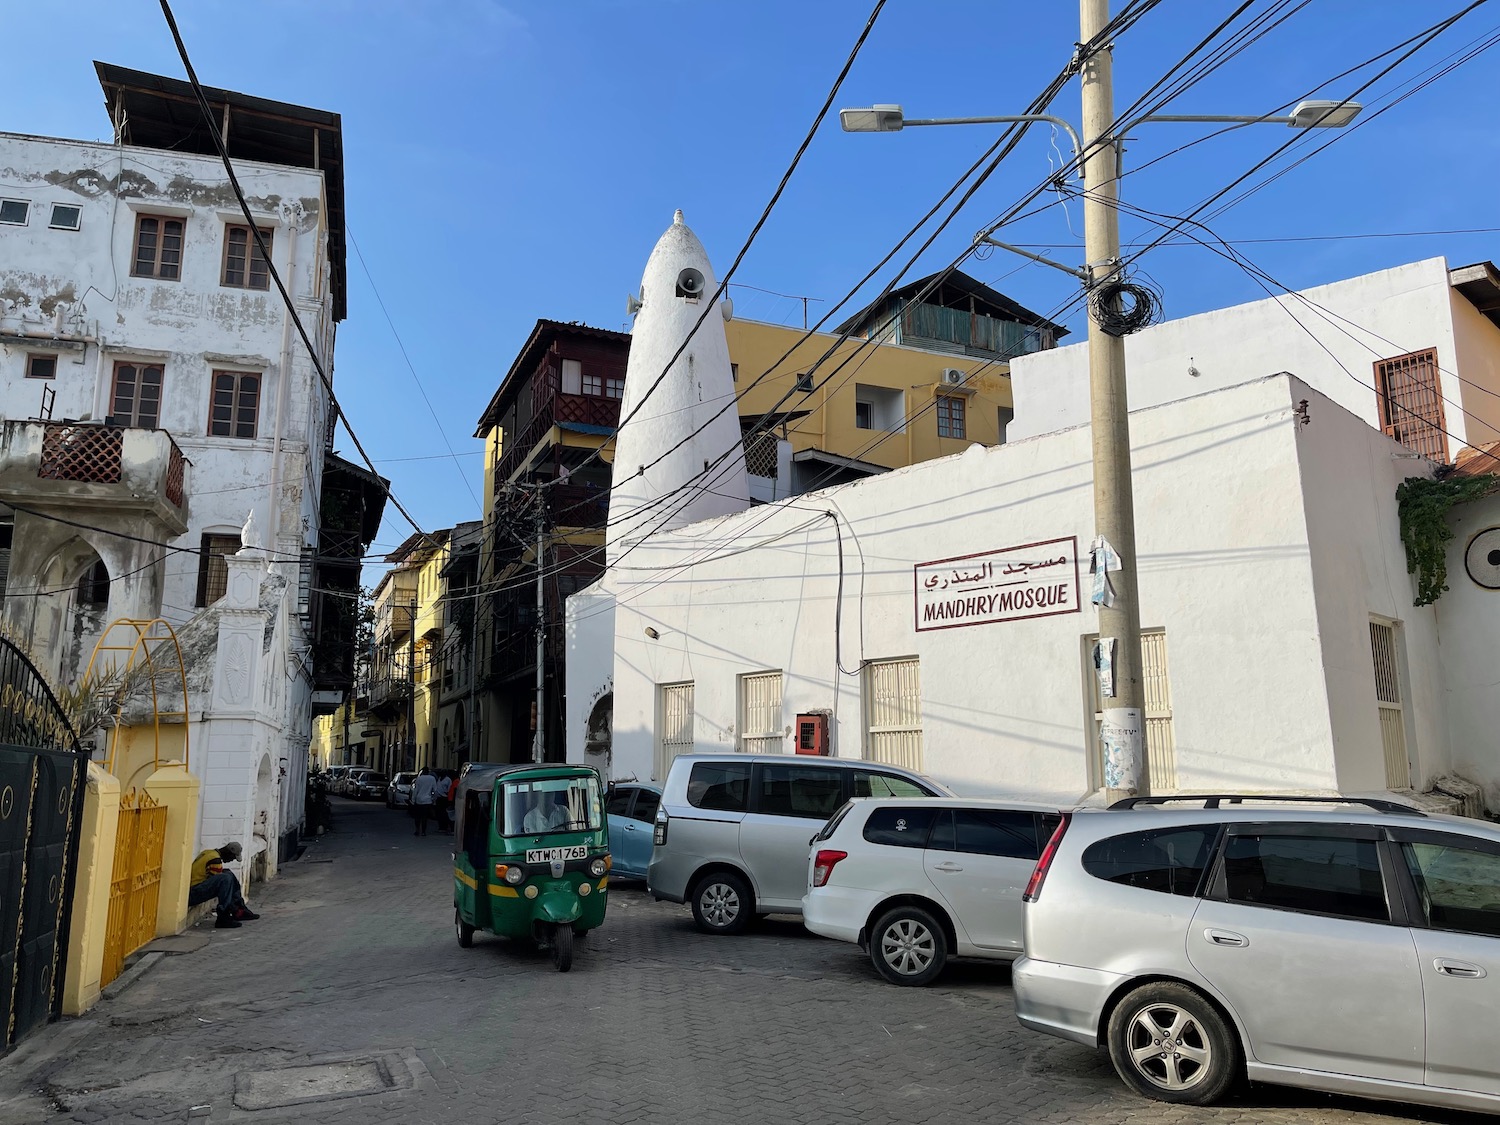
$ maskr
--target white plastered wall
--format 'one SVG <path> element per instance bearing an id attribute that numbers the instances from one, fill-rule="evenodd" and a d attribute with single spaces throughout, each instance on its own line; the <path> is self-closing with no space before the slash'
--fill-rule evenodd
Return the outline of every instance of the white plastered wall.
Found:
<path id="1" fill-rule="evenodd" d="M 1084 569 L 1092 525 L 1088 431 L 1076 429 L 903 469 L 874 479 L 681 529 L 631 558 L 669 567 L 696 558 L 695 567 L 616 574 L 614 773 L 650 776 L 657 684 L 695 682 L 695 740 L 700 750 L 733 749 L 737 742 L 737 676 L 762 669 L 784 672 L 783 719 L 788 732 L 797 712 L 830 708 L 834 754 L 860 757 L 863 735 L 859 676 L 836 669 L 856 670 L 862 658 L 920 657 L 925 769 L 965 793 L 1000 792 L 1075 801 L 1093 786 L 1084 700 L 1083 637 L 1097 628 L 1091 607 L 1074 614 L 919 632 L 914 624 L 914 563 L 1076 535 Z M 1167 629 L 1179 781 L 1182 788 L 1328 789 L 1336 777 L 1297 456 L 1296 396 L 1288 379 L 1273 378 L 1132 414 L 1144 625 Z M 843 535 L 844 577 L 841 626 L 834 628 L 839 575 L 837 517 Z"/>

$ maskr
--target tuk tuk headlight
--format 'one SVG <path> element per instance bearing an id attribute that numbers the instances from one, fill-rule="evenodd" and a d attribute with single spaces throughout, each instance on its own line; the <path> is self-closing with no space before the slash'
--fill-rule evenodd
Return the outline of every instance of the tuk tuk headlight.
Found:
<path id="1" fill-rule="evenodd" d="M 525 881 L 526 875 L 525 871 L 522 867 L 515 865 L 495 864 L 495 872 L 497 877 L 512 885 L 517 885 Z"/>
<path id="2" fill-rule="evenodd" d="M 589 869 L 590 875 L 594 878 L 599 878 L 605 875 L 609 869 L 609 865 L 607 857 L 597 857 L 590 862 Z"/>

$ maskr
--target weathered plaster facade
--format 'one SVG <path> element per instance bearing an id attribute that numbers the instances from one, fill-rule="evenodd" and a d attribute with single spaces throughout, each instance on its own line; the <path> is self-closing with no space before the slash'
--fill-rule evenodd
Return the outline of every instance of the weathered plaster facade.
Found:
<path id="1" fill-rule="evenodd" d="M 0 501 L 16 506 L 5 613 L 64 683 L 78 678 L 100 631 L 115 617 L 163 617 L 181 630 L 203 613 L 202 548 L 207 535 L 238 537 L 250 513 L 268 558 L 255 561 L 265 582 L 219 608 L 219 633 L 193 649 L 194 670 L 217 669 L 211 696 L 189 700 L 194 769 L 203 779 L 201 834 L 203 841 L 242 840 L 248 861 L 274 871 L 278 837 L 296 830 L 312 713 L 305 592 L 299 589 L 303 560 L 316 546 L 330 400 L 276 290 L 225 285 L 227 228 L 245 223 L 220 161 L 208 155 L 0 133 L 0 197 L 27 203 L 27 222 L 0 229 L 0 414 L 7 422 L 0 458 Z M 236 159 L 236 169 L 259 227 L 270 235 L 271 255 L 326 370 L 331 371 L 335 331 L 325 175 L 316 170 Z M 38 479 L 36 449 L 48 429 L 39 416 L 87 438 L 113 416 L 125 429 L 120 482 Z M 138 225 L 144 215 L 183 224 L 177 277 L 137 277 Z M 255 377 L 254 405 L 237 398 L 234 430 L 249 421 L 254 435 L 212 435 L 214 373 Z M 120 395 L 119 365 L 160 368 L 159 408 L 144 421 L 119 412 L 141 406 Z M 106 603 L 80 607 L 79 583 L 99 560 L 109 573 Z M 173 444 L 186 461 L 179 503 L 164 500 Z M 53 358 L 49 378 L 33 378 L 37 356 Z M 224 630 L 247 606 L 254 607 L 240 629 Z"/>

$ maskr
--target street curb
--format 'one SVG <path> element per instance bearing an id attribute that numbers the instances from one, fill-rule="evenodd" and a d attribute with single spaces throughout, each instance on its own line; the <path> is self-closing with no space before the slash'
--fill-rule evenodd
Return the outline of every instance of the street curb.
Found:
<path id="1" fill-rule="evenodd" d="M 145 954 L 110 984 L 101 990 L 101 999 L 111 999 L 128 987 L 166 955 L 162 952 L 151 952 Z"/>

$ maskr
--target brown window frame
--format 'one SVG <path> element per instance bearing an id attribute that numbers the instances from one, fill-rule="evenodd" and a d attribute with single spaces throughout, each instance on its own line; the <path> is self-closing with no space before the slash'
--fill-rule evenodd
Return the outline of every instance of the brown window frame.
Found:
<path id="1" fill-rule="evenodd" d="M 126 359 L 115 361 L 112 374 L 109 416 L 115 425 L 138 428 L 155 429 L 160 428 L 161 410 L 164 385 L 164 364 Z M 156 391 L 154 410 L 150 415 L 144 415 L 141 391 L 146 384 L 142 379 L 149 372 L 155 372 L 154 386 Z M 128 368 L 132 370 L 133 388 L 130 392 L 130 401 L 126 410 L 122 411 L 120 407 L 121 383 L 121 371 Z"/>
<path id="2" fill-rule="evenodd" d="M 223 242 L 223 252 L 221 262 L 221 287 L 226 287 L 265 291 L 270 288 L 270 271 L 267 259 L 262 256 L 258 244 L 251 234 L 251 228 L 243 224 L 226 224 Z M 244 238 L 244 246 L 239 258 L 239 280 L 231 279 L 231 249 L 236 233 Z M 268 251 L 274 253 L 274 228 L 258 228 Z"/>
<path id="3" fill-rule="evenodd" d="M 240 535 L 204 532 L 200 542 L 200 563 L 195 605 L 200 608 L 213 604 L 227 593 L 227 565 L 224 561 L 227 555 L 237 553 L 242 545 Z"/>
<path id="4" fill-rule="evenodd" d="M 937 432 L 939 437 L 966 440 L 967 436 L 966 418 L 967 410 L 967 400 L 961 395 L 940 395 L 936 396 L 938 400 L 937 409 Z"/>
<path id="5" fill-rule="evenodd" d="M 58 356 L 54 353 L 27 353 L 25 377 L 31 379 L 41 379 L 50 380 L 56 378 Z M 51 362 L 51 371 L 47 374 L 36 374 L 33 365 L 38 361 Z"/>
<path id="6" fill-rule="evenodd" d="M 181 269 L 186 230 L 186 219 L 179 216 L 142 213 L 137 216 L 130 276 L 176 281 L 181 279 Z M 166 227 L 175 223 L 177 244 L 172 262 L 165 261 L 168 253 L 165 245 L 169 232 Z M 149 259 L 144 259 L 142 242 L 147 222 L 157 224 L 150 234 L 154 242 L 149 254 Z M 143 260 L 148 261 L 149 268 L 142 269 Z"/>
<path id="7" fill-rule="evenodd" d="M 261 394 L 264 383 L 263 372 L 214 369 L 211 373 L 207 435 L 211 437 L 226 437 L 241 440 L 254 440 L 258 435 L 258 422 Z M 246 380 L 253 380 L 248 408 L 250 412 L 249 433 L 238 432 L 245 423 L 242 413 L 247 407 L 244 400 Z M 219 403 L 220 390 L 227 391 L 230 397 L 227 402 Z M 222 408 L 228 411 L 227 416 L 221 419 L 215 417 Z M 229 380 L 229 386 L 220 387 L 223 380 Z"/>
<path id="8" fill-rule="evenodd" d="M 1440 371 L 1436 349 L 1428 348 L 1373 362 L 1373 370 L 1381 428 L 1388 436 L 1415 452 L 1443 465 L 1449 461 L 1444 404 L 1442 397 Z"/>

